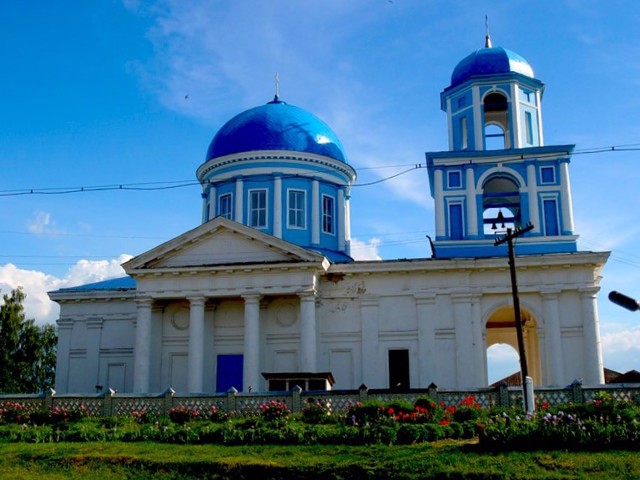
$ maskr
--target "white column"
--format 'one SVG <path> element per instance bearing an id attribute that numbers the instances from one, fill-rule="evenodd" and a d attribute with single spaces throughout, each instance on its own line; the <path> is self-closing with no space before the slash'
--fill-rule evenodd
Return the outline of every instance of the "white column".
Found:
<path id="1" fill-rule="evenodd" d="M 202 216 L 201 223 L 205 223 L 208 219 L 208 204 L 207 206 L 208 192 L 206 188 L 205 188 L 201 194 L 202 202 L 203 200 L 202 209 Z"/>
<path id="2" fill-rule="evenodd" d="M 473 361 L 475 365 L 475 385 L 485 385 L 488 380 L 486 358 L 485 354 L 486 350 L 483 334 L 483 330 L 482 315 L 480 305 L 481 295 L 472 295 L 469 299 L 471 307 L 471 313 L 470 320 L 471 324 L 472 342 Z"/>
<path id="3" fill-rule="evenodd" d="M 446 101 L 446 108 L 447 122 L 449 141 L 449 150 L 452 151 L 454 150 L 453 120 L 452 115 L 451 100 L 449 96 Z"/>
<path id="4" fill-rule="evenodd" d="M 529 212 L 529 220 L 534 226 L 532 232 L 539 233 L 542 231 L 541 218 L 539 214 L 538 193 L 536 171 L 536 165 L 532 162 L 528 162 L 526 166 L 527 174 L 527 181 L 529 204 L 528 208 Z"/>
<path id="5" fill-rule="evenodd" d="M 537 121 L 538 126 L 539 144 L 540 146 L 544 146 L 543 124 L 542 123 L 542 108 L 540 91 L 538 89 L 536 92 Z"/>
<path id="6" fill-rule="evenodd" d="M 150 344 L 151 332 L 151 309 L 152 301 L 149 297 L 136 299 L 137 307 L 137 316 L 135 338 L 134 365 L 134 381 L 133 387 L 134 393 L 148 393 L 150 377 L 150 359 L 151 348 Z"/>
<path id="7" fill-rule="evenodd" d="M 484 127 L 482 119 L 482 113 L 483 109 L 481 103 L 479 87 L 474 85 L 472 88 L 473 109 L 474 115 L 474 128 L 475 146 L 475 150 L 481 151 L 485 150 L 484 143 Z"/>
<path id="8" fill-rule="evenodd" d="M 300 316 L 301 320 L 300 341 L 300 367 L 303 372 L 317 372 L 317 343 L 316 316 L 315 305 L 316 297 L 315 292 L 298 293 L 300 300 Z"/>
<path id="9" fill-rule="evenodd" d="M 216 189 L 215 187 L 211 187 L 209 191 L 209 203 L 208 220 L 210 220 L 216 217 L 216 201 L 217 203 Z"/>
<path id="10" fill-rule="evenodd" d="M 364 296 L 360 302 L 361 328 L 361 350 L 362 372 L 362 380 L 365 385 L 370 388 L 383 388 L 388 386 L 384 376 L 384 369 L 379 368 L 380 362 L 383 352 L 380 352 L 379 341 L 379 329 L 378 318 L 379 298 L 376 296 Z"/>
<path id="11" fill-rule="evenodd" d="M 339 251 L 346 251 L 346 220 L 345 193 L 343 188 L 338 189 L 337 212 L 337 224 L 338 246 Z"/>
<path id="12" fill-rule="evenodd" d="M 282 179 L 279 175 L 274 177 L 274 200 L 273 219 L 274 231 L 273 235 L 278 238 L 282 238 Z"/>
<path id="13" fill-rule="evenodd" d="M 68 393 L 69 365 L 69 359 L 71 338 L 74 322 L 73 320 L 65 318 L 59 318 L 57 321 L 58 339 L 56 364 L 55 387 L 56 392 L 61 393 Z"/>
<path id="14" fill-rule="evenodd" d="M 239 223 L 243 223 L 243 199 L 244 195 L 243 182 L 242 178 L 236 178 L 235 199 L 235 205 L 234 220 Z"/>
<path id="15" fill-rule="evenodd" d="M 436 231 L 436 239 L 440 239 L 446 235 L 445 224 L 444 199 L 443 196 L 443 172 L 441 168 L 436 168 L 434 172 L 434 199 Z"/>
<path id="16" fill-rule="evenodd" d="M 350 255 L 350 247 L 351 231 L 350 224 L 351 226 L 350 219 L 350 187 L 346 187 L 345 192 L 345 205 L 344 209 L 345 213 L 345 241 L 346 245 L 345 252 Z"/>
<path id="17" fill-rule="evenodd" d="M 583 324 L 584 352 L 584 379 L 585 385 L 593 385 L 604 384 L 604 378 L 602 354 L 599 327 L 599 321 L 596 300 L 597 288 L 587 289 L 581 292 L 581 305 Z"/>
<path id="18" fill-rule="evenodd" d="M 243 295 L 244 303 L 244 357 L 243 378 L 244 390 L 249 392 L 249 389 L 260 390 L 260 318 L 259 314 L 260 310 L 260 295 L 254 294 L 250 295 Z"/>
<path id="19" fill-rule="evenodd" d="M 316 245 L 320 244 L 320 211 L 321 207 L 320 204 L 319 181 L 315 179 L 312 181 L 311 204 L 311 241 L 312 245 Z"/>
<path id="20" fill-rule="evenodd" d="M 574 233 L 574 226 L 572 202 L 570 190 L 570 183 L 568 165 L 568 161 L 562 161 L 559 165 L 560 172 L 562 213 L 563 226 L 562 231 Z"/>
<path id="21" fill-rule="evenodd" d="M 476 386 L 475 381 L 475 370 L 480 367 L 476 365 L 476 359 L 474 354 L 473 335 L 471 322 L 472 314 L 470 302 L 470 296 L 467 294 L 451 294 L 451 300 L 452 304 L 455 329 L 456 369 L 456 388 L 466 388 Z"/>
<path id="22" fill-rule="evenodd" d="M 474 170 L 471 165 L 465 165 L 466 173 L 466 179 L 467 221 L 467 229 L 468 235 L 474 237 L 478 235 L 478 217 L 476 197 L 476 190 L 475 185 Z"/>
<path id="23" fill-rule="evenodd" d="M 188 357 L 188 389 L 190 393 L 199 393 L 203 391 L 204 344 L 204 311 L 205 299 L 201 297 L 189 298 L 190 304 L 189 338 Z"/>
<path id="24" fill-rule="evenodd" d="M 103 318 L 89 318 L 86 323 L 87 328 L 86 347 L 87 356 L 84 370 L 86 377 L 87 386 L 92 392 L 96 385 L 100 383 L 100 378 L 99 374 L 100 370 L 100 355 L 101 333 L 103 322 Z"/>
<path id="25" fill-rule="evenodd" d="M 516 83 L 512 83 L 510 91 L 511 98 L 511 102 L 513 109 L 512 127 L 511 127 L 513 139 L 512 148 L 522 148 L 523 144 L 522 137 L 524 136 L 520 112 L 520 107 L 519 90 Z"/>
<path id="26" fill-rule="evenodd" d="M 436 381 L 435 333 L 436 311 L 435 306 L 436 298 L 436 294 L 415 294 L 418 337 L 418 375 L 419 383 L 418 388 L 425 388 Z"/>
<path id="27" fill-rule="evenodd" d="M 567 384 L 564 378 L 564 365 L 558 301 L 559 290 L 551 292 L 542 292 L 544 331 L 546 358 L 546 369 L 547 379 L 542 379 L 541 384 L 558 386 Z"/>

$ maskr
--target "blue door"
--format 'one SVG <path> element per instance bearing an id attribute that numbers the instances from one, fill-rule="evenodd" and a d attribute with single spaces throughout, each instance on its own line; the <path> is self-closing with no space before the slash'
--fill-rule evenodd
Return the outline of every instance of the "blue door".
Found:
<path id="1" fill-rule="evenodd" d="M 239 354 L 234 354 L 230 355 L 218 355 L 217 359 L 216 392 L 226 392 L 232 387 L 239 391 L 243 391 L 243 355 Z"/>

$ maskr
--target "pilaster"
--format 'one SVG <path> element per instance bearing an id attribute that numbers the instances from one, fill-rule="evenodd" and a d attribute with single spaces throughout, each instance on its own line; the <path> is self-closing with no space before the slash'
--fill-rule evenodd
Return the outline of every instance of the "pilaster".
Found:
<path id="1" fill-rule="evenodd" d="M 204 344 L 204 313 L 205 297 L 194 297 L 188 299 L 190 303 L 189 328 L 188 367 L 188 390 L 192 393 L 198 393 L 203 391 Z"/>
<path id="2" fill-rule="evenodd" d="M 137 310 L 137 314 L 135 338 L 134 367 L 134 385 L 133 387 L 134 393 L 147 393 L 149 389 L 150 373 L 150 360 L 151 318 L 151 314 L 152 298 L 136 298 Z"/>
<path id="3" fill-rule="evenodd" d="M 250 391 L 250 389 L 260 390 L 260 360 L 261 356 L 260 341 L 260 295 L 256 294 L 242 295 L 245 303 L 244 308 L 244 353 L 243 382 L 245 391 Z"/>

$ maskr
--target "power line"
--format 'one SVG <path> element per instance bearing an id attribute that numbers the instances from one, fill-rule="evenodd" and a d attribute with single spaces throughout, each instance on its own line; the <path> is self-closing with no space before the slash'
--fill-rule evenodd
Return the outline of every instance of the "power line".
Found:
<path id="1" fill-rule="evenodd" d="M 68 187 L 52 187 L 0 190 L 0 197 L 10 197 L 32 195 L 63 195 L 79 193 L 114 191 L 140 191 L 144 192 L 168 190 L 203 185 L 199 182 L 191 180 L 180 180 L 176 181 L 168 181 L 146 182 Z M 564 152 L 568 155 L 576 156 L 603 153 L 640 151 L 640 143 L 634 143 L 601 147 L 594 147 Z M 367 183 L 354 183 L 352 187 L 362 187 L 376 185 L 390 180 L 415 170 L 425 168 L 425 164 L 419 163 L 417 164 L 409 164 L 387 165 L 372 167 L 362 167 L 357 170 L 378 170 L 390 168 L 411 167 L 395 174 Z M 498 163 L 510 163 L 522 159 L 525 155 L 515 152 L 509 156 L 521 158 L 506 159 Z M 535 156 L 539 159 L 552 158 L 557 157 L 558 152 Z M 253 181 L 262 181 L 261 178 L 268 178 L 266 174 L 253 179 L 249 178 L 244 179 L 245 183 Z M 288 175 L 281 178 L 299 178 L 299 175 Z"/>

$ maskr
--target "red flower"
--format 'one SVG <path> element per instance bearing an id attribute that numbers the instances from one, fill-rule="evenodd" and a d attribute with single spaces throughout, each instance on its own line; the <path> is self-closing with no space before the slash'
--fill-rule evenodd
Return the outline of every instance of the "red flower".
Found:
<path id="1" fill-rule="evenodd" d="M 440 425 L 444 426 L 449 424 L 450 423 L 450 419 L 444 419 L 440 421 Z"/>

